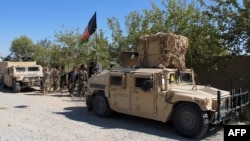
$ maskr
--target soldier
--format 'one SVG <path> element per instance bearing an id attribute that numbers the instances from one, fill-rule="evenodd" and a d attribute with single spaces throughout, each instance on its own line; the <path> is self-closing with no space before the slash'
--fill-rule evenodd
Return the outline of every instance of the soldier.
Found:
<path id="1" fill-rule="evenodd" d="M 80 67 L 79 73 L 78 76 L 79 80 L 78 89 L 78 93 L 79 97 L 84 96 L 87 88 L 88 75 L 87 68 L 85 64 L 82 64 Z"/>
<path id="2" fill-rule="evenodd" d="M 76 82 L 78 79 L 78 73 L 76 67 L 73 67 L 72 71 L 69 72 L 68 79 L 68 87 L 70 95 L 71 96 L 73 97 L 74 87 L 75 89 Z"/>
<path id="3" fill-rule="evenodd" d="M 62 66 L 60 72 L 60 91 L 62 91 L 63 90 L 65 85 L 67 84 L 66 79 L 66 75 L 65 66 Z"/>
<path id="4" fill-rule="evenodd" d="M 53 83 L 52 81 L 53 85 L 52 83 L 53 88 L 53 92 L 58 92 L 58 89 L 60 81 L 60 77 L 58 69 L 58 66 L 56 66 L 56 67 L 53 71 L 52 75 L 52 79 Z"/>
<path id="5" fill-rule="evenodd" d="M 43 95 L 47 95 L 48 93 L 48 88 L 50 81 L 50 73 L 48 69 L 48 67 L 45 67 L 44 69 L 42 83 L 42 89 Z"/>

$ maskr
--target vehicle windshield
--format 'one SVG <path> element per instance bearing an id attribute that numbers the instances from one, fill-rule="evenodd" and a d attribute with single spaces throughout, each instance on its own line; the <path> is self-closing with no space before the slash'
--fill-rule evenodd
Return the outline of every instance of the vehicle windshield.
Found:
<path id="1" fill-rule="evenodd" d="M 28 71 L 39 71 L 39 67 L 28 67 Z"/>
<path id="2" fill-rule="evenodd" d="M 183 83 L 188 83 L 192 82 L 192 73 L 186 72 L 181 72 L 180 75 L 180 82 Z"/>
<path id="3" fill-rule="evenodd" d="M 25 67 L 16 67 L 16 72 L 25 72 Z"/>
<path id="4" fill-rule="evenodd" d="M 180 72 L 176 72 L 170 73 L 169 83 L 171 84 L 184 83 L 192 83 L 193 81 L 192 77 L 192 73 L 190 72 L 178 71 Z"/>

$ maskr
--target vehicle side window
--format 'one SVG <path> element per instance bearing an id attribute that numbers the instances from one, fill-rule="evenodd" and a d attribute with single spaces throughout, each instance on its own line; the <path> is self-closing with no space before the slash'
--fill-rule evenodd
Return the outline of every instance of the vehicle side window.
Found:
<path id="1" fill-rule="evenodd" d="M 169 83 L 171 84 L 172 83 L 176 83 L 177 81 L 177 75 L 175 74 L 170 74 Z"/>
<path id="2" fill-rule="evenodd" d="M 110 79 L 110 85 L 118 86 L 122 86 L 122 76 L 111 76 Z"/>
<path id="3" fill-rule="evenodd" d="M 25 72 L 25 68 L 23 67 L 16 67 L 16 71 L 19 72 Z"/>
<path id="4" fill-rule="evenodd" d="M 135 78 L 135 87 L 141 87 L 139 88 L 143 87 L 144 83 L 151 80 L 149 79 L 151 78 L 141 78 L 137 77 L 139 78 Z"/>
<path id="5" fill-rule="evenodd" d="M 28 71 L 39 71 L 39 67 L 28 67 Z"/>

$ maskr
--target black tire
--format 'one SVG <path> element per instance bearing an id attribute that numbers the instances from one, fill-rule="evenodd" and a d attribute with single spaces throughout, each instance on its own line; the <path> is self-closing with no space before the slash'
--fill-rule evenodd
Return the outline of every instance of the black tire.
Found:
<path id="1" fill-rule="evenodd" d="M 4 79 L 0 78 L 0 83 L 1 87 L 3 84 L 3 80 Z"/>
<path id="2" fill-rule="evenodd" d="M 19 93 L 21 90 L 20 82 L 15 82 L 17 81 L 13 80 L 12 89 L 14 93 Z"/>
<path id="3" fill-rule="evenodd" d="M 107 100 L 104 95 L 99 93 L 100 94 L 98 94 L 94 97 L 93 104 L 93 109 L 95 114 L 100 117 L 107 117 L 112 115 L 113 113 L 113 109 L 112 111 Z"/>
<path id="4" fill-rule="evenodd" d="M 3 88 L 8 88 L 6 84 L 3 82 L 2 85 Z"/>
<path id="5" fill-rule="evenodd" d="M 90 96 L 86 96 L 86 103 L 88 111 L 93 111 L 93 98 Z"/>
<path id="6" fill-rule="evenodd" d="M 3 88 L 7 88 L 7 86 L 6 86 L 4 81 L 4 77 L 0 78 L 2 79 L 1 82 L 2 89 Z"/>
<path id="7" fill-rule="evenodd" d="M 192 103 L 181 103 L 175 108 L 173 113 L 172 120 L 173 125 L 176 131 L 183 136 L 188 137 L 194 138 L 198 139 L 203 137 L 206 133 L 209 127 L 208 118 L 208 117 L 207 113 L 203 111 L 196 105 Z"/>

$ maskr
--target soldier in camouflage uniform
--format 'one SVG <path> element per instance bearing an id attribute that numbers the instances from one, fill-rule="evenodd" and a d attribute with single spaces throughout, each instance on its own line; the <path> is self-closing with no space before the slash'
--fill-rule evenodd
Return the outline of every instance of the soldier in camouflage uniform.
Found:
<path id="1" fill-rule="evenodd" d="M 43 95 L 47 95 L 48 93 L 48 89 L 50 81 L 50 73 L 48 69 L 48 67 L 45 67 L 44 69 L 42 83 L 42 89 Z"/>
<path id="2" fill-rule="evenodd" d="M 60 72 L 60 91 L 62 91 L 63 90 L 65 85 L 67 84 L 66 79 L 66 75 L 65 66 L 62 66 Z"/>
<path id="3" fill-rule="evenodd" d="M 58 70 L 58 66 L 55 66 L 57 67 L 53 70 L 52 77 L 52 82 L 53 80 L 52 84 L 53 88 L 53 92 L 58 92 L 58 88 L 60 83 L 60 75 Z"/>
<path id="4" fill-rule="evenodd" d="M 87 88 L 88 76 L 87 68 L 85 64 L 82 64 L 80 67 L 79 73 L 78 76 L 79 82 L 78 89 L 78 93 L 79 97 L 84 96 Z"/>
<path id="5" fill-rule="evenodd" d="M 78 75 L 77 68 L 76 67 L 72 67 L 74 68 L 69 72 L 68 77 L 68 87 L 70 95 L 71 96 L 73 97 L 74 90 L 76 85 L 76 83 L 78 79 Z"/>

